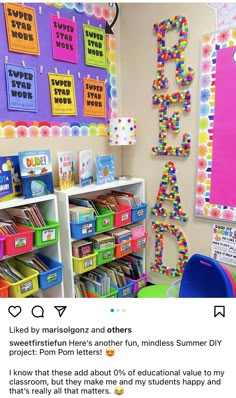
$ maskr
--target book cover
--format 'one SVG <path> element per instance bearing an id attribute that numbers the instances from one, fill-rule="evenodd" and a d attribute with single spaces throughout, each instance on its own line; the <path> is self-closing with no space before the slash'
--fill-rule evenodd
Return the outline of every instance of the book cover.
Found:
<path id="1" fill-rule="evenodd" d="M 64 151 L 58 153 L 58 166 L 59 182 L 59 186 L 60 190 L 65 190 L 75 185 L 75 173 L 73 155 L 73 151 Z"/>
<path id="2" fill-rule="evenodd" d="M 22 184 L 20 175 L 19 158 L 17 154 L 12 156 L 0 156 L 0 202 L 8 200 L 18 195 L 22 195 Z"/>
<path id="3" fill-rule="evenodd" d="M 29 198 L 42 196 L 50 194 L 54 192 L 53 178 L 52 169 L 51 157 L 50 150 L 33 150 L 29 151 L 22 151 L 18 153 L 19 157 L 19 161 L 22 185 L 23 194 L 25 198 Z"/>
<path id="4" fill-rule="evenodd" d="M 96 156 L 96 183 L 99 184 L 103 184 L 114 181 L 115 179 L 115 158 L 113 154 L 108 154 L 110 155 L 106 155 Z"/>
<path id="5" fill-rule="evenodd" d="M 79 151 L 78 152 L 78 176 L 79 186 L 83 187 L 89 185 L 93 183 L 93 159 L 92 150 L 81 150 Z"/>

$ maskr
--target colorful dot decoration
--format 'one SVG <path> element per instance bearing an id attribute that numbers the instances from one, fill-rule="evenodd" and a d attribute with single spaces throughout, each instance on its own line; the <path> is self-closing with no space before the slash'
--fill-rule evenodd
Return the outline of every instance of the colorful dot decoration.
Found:
<path id="1" fill-rule="evenodd" d="M 188 67 L 186 72 L 185 69 L 184 51 L 187 45 L 189 29 L 187 19 L 183 16 L 175 16 L 175 17 L 166 19 L 159 23 L 154 24 L 153 30 L 157 37 L 157 75 L 156 80 L 153 81 L 153 90 L 166 89 L 169 87 L 169 83 L 168 79 L 165 75 L 164 70 L 165 62 L 171 59 L 176 59 L 176 78 L 177 84 L 182 86 L 186 86 L 190 85 L 193 79 L 194 75 L 194 71 L 192 67 Z M 166 49 L 165 38 L 166 33 L 173 29 L 177 29 L 179 33 L 178 43 Z"/>
<path id="2" fill-rule="evenodd" d="M 136 144 L 136 119 L 129 117 L 131 118 L 116 118 L 110 119 L 109 123 L 108 132 L 108 143 L 111 145 L 132 145 Z"/>
<path id="3" fill-rule="evenodd" d="M 152 152 L 155 156 L 166 155 L 185 157 L 189 156 L 190 152 L 191 136 L 186 132 L 182 137 L 182 141 L 180 146 L 167 146 L 167 133 L 170 128 L 175 134 L 179 134 L 179 124 L 180 116 L 179 112 L 175 111 L 170 118 L 167 115 L 168 107 L 171 103 L 175 104 L 178 103 L 182 104 L 184 111 L 189 112 L 191 109 L 191 94 L 187 89 L 182 92 L 177 92 L 170 94 L 166 94 L 154 95 L 152 99 L 153 105 L 158 105 L 159 113 L 159 145 L 152 148 Z"/>
<path id="4" fill-rule="evenodd" d="M 187 213 L 183 212 L 181 205 L 181 200 L 178 187 L 176 174 L 176 170 L 175 166 L 173 162 L 168 162 L 165 166 L 164 171 L 156 200 L 156 204 L 151 209 L 151 214 L 157 216 L 167 217 L 169 215 L 169 219 L 177 220 L 183 222 L 188 221 L 188 217 Z M 165 200 L 172 201 L 174 210 L 172 212 L 168 212 L 163 206 Z M 170 185 L 169 193 L 167 193 L 167 189 Z"/>
<path id="5" fill-rule="evenodd" d="M 155 229 L 155 260 L 151 264 L 150 269 L 153 271 L 157 271 L 164 275 L 171 277 L 178 277 L 182 275 L 184 271 L 185 267 L 185 263 L 187 262 L 188 258 L 188 251 L 187 242 L 184 233 L 180 229 L 180 228 L 174 225 L 170 224 L 165 224 L 157 222 L 152 222 L 152 228 Z M 176 237 L 178 244 L 179 249 L 177 265 L 173 267 L 169 267 L 163 263 L 164 234 L 164 233 L 168 233 Z"/>

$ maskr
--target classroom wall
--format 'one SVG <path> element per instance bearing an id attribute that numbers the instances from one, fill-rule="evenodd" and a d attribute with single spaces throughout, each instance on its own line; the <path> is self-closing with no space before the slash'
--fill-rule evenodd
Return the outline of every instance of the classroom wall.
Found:
<path id="1" fill-rule="evenodd" d="M 211 256 L 211 241 L 213 221 L 194 217 L 195 188 L 198 148 L 198 129 L 200 61 L 200 43 L 201 35 L 217 30 L 214 10 L 203 3 L 164 3 L 138 3 L 132 4 L 122 3 L 120 10 L 121 82 L 122 116 L 133 116 L 137 118 L 137 144 L 132 147 L 125 147 L 125 173 L 144 178 L 146 186 L 146 201 L 149 206 L 146 228 L 149 234 L 148 245 L 146 252 L 146 270 L 149 270 L 150 263 L 154 260 L 155 232 L 151 227 L 152 220 L 165 222 L 177 225 L 184 233 L 188 242 L 189 254 L 200 253 Z M 191 152 L 189 157 L 183 158 L 172 156 L 154 156 L 151 152 L 151 148 L 158 145 L 159 123 L 159 116 L 157 106 L 152 106 L 152 97 L 155 93 L 152 89 L 152 83 L 156 76 L 156 66 L 157 52 L 156 35 L 151 31 L 154 24 L 177 15 L 181 15 L 187 18 L 189 29 L 189 38 L 185 53 L 186 67 L 192 66 L 195 71 L 195 78 L 188 88 L 191 93 L 191 111 L 182 113 L 180 121 L 180 136 L 187 131 L 191 136 Z M 150 209 L 155 203 L 165 164 L 169 161 L 173 161 L 176 168 L 177 178 L 183 210 L 188 213 L 189 219 L 186 223 L 150 215 Z M 166 265 L 173 267 L 177 262 L 178 251 L 176 238 L 166 234 L 164 240 L 163 260 Z M 165 67 L 166 74 L 170 81 L 170 89 L 159 91 L 169 93 L 183 90 L 175 82 L 175 62 L 168 61 Z M 156 272 L 150 272 L 153 281 L 172 283 L 171 278 L 165 277 Z M 177 42 L 177 31 L 167 33 L 166 46 L 172 45 Z M 168 145 L 179 145 L 181 141 L 174 140 L 172 131 L 168 135 Z M 165 202 L 164 207 L 172 211 L 174 206 Z M 180 111 L 180 106 L 171 108 L 169 117 L 175 109 Z"/>
<path id="2" fill-rule="evenodd" d="M 197 218 L 194 215 L 195 185 L 197 166 L 198 138 L 198 119 L 200 64 L 200 35 L 217 30 L 214 10 L 203 3 L 119 3 L 119 18 L 115 26 L 117 45 L 118 111 L 120 116 L 132 116 L 137 118 L 137 145 L 124 148 L 124 169 L 121 168 L 121 148 L 109 147 L 106 137 L 78 137 L 1 139 L 0 144 L 0 155 L 15 154 L 20 150 L 41 149 L 50 149 L 52 155 L 54 184 L 58 186 L 57 157 L 57 152 L 64 150 L 92 149 L 95 156 L 99 154 L 114 153 L 116 158 L 116 166 L 117 174 L 123 173 L 144 178 L 146 186 L 146 201 L 148 205 L 146 228 L 149 234 L 148 245 L 146 252 L 146 269 L 154 283 L 172 283 L 173 279 L 165 277 L 156 272 L 150 272 L 149 267 L 154 258 L 155 242 L 155 233 L 151 226 L 152 221 L 161 221 L 177 225 L 184 233 L 188 242 L 189 256 L 197 252 L 210 256 L 211 244 L 212 220 Z M 195 75 L 192 84 L 188 87 L 191 93 L 191 111 L 182 115 L 180 121 L 180 135 L 186 132 L 191 133 L 191 153 L 189 157 L 185 158 L 152 155 L 151 148 L 158 145 L 159 123 L 159 117 L 157 107 L 152 105 L 152 83 L 156 76 L 156 64 L 157 52 L 156 37 L 152 30 L 154 24 L 177 15 L 182 15 L 187 18 L 189 27 L 189 40 L 185 52 L 186 66 L 194 67 Z M 164 219 L 150 215 L 150 210 L 155 203 L 165 164 L 169 161 L 174 161 L 177 172 L 177 178 L 183 210 L 187 213 L 189 218 L 186 223 Z M 163 260 L 170 268 L 176 265 L 178 254 L 178 249 L 175 238 L 166 234 L 164 240 Z M 175 64 L 168 61 L 165 70 L 170 82 L 168 93 L 182 90 L 175 82 Z M 177 39 L 177 32 L 169 32 L 166 41 L 167 46 L 175 43 Z M 168 144 L 177 145 L 171 132 L 168 137 Z M 172 210 L 172 204 L 165 203 L 165 208 Z M 98 4 L 103 7 L 110 7 L 107 3 Z"/>
<path id="3" fill-rule="evenodd" d="M 119 175 L 121 172 L 121 151 L 120 147 L 114 148 L 109 146 L 107 140 L 106 136 L 90 136 L 86 137 L 76 137 L 38 138 L 6 138 L 0 139 L 0 155 L 15 155 L 21 150 L 44 149 L 50 149 L 52 160 L 53 174 L 54 186 L 59 186 L 58 174 L 57 153 L 61 151 L 74 151 L 75 161 L 76 159 L 78 150 L 88 149 L 92 149 L 94 160 L 96 156 L 111 153 L 115 153 L 116 169 Z M 119 53 L 119 24 L 116 25 L 117 33 L 117 58 Z M 102 8 L 106 8 L 110 9 L 109 3 L 93 3 Z M 119 74 L 119 66 L 117 61 L 117 74 Z M 76 178 L 77 180 L 77 171 L 75 167 Z"/>

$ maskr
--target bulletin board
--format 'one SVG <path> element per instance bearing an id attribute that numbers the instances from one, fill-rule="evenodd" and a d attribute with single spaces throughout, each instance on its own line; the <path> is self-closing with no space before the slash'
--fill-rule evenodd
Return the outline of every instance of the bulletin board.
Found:
<path id="1" fill-rule="evenodd" d="M 236 84 L 236 28 L 230 28 L 202 36 L 201 51 L 200 105 L 198 160 L 196 192 L 195 213 L 196 216 L 235 222 L 236 220 L 236 185 L 235 172 L 236 150 L 235 104 Z"/>
<path id="2" fill-rule="evenodd" d="M 1 34 L 0 53 L 0 72 L 1 90 L 0 113 L 0 137 L 5 138 L 85 136 L 106 135 L 109 118 L 117 117 L 116 50 L 115 34 L 107 34 L 105 30 L 106 23 L 111 23 L 114 19 L 114 8 L 104 9 L 89 3 L 24 3 L 2 3 L 0 7 L 0 30 Z"/>

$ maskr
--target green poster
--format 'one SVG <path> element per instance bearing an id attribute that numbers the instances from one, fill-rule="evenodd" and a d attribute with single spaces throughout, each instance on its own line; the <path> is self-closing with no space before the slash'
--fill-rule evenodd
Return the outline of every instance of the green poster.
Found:
<path id="1" fill-rule="evenodd" d="M 86 65 L 88 65 L 102 68 L 106 68 L 107 64 L 106 59 L 106 41 L 105 30 L 103 29 L 84 24 L 83 27 L 84 37 L 85 57 L 85 61 Z"/>

